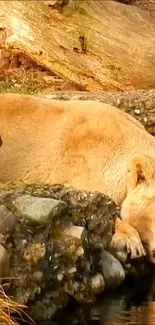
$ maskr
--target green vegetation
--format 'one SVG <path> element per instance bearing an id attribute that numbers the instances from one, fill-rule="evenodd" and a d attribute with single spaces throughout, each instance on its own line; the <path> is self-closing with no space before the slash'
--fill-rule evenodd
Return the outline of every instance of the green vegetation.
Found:
<path id="1" fill-rule="evenodd" d="M 0 93 L 7 92 L 15 93 L 28 94 L 37 94 L 41 89 L 40 90 L 38 86 L 37 88 L 34 86 L 30 87 L 26 86 L 22 86 L 18 87 L 7 82 L 2 82 L 4 81 L 0 82 Z"/>

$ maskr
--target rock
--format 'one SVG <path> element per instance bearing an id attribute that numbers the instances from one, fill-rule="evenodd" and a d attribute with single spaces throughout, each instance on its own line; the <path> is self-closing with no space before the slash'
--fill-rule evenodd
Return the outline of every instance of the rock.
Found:
<path id="1" fill-rule="evenodd" d="M 115 203 L 108 197 L 98 192 L 79 191 L 59 185 L 51 186 L 42 186 L 36 185 L 26 185 L 19 186 L 11 185 L 0 188 L 0 211 L 3 211 L 5 215 L 13 216 L 16 221 L 16 227 L 11 229 L 10 233 L 3 233 L 3 242 L 8 254 L 10 263 L 7 276 L 11 279 L 11 284 L 8 290 L 8 294 L 21 304 L 30 304 L 29 312 L 31 317 L 35 319 L 46 319 L 54 313 L 57 308 L 65 307 L 70 297 L 82 303 L 89 303 L 95 301 L 95 296 L 104 290 L 105 284 L 104 276 L 100 271 L 95 252 L 98 251 L 100 255 L 104 248 L 108 247 L 112 237 L 113 229 L 116 217 L 119 216 L 119 210 Z M 0 259 L 0 267 L 5 271 L 5 266 L 3 262 L 6 252 L 2 245 L 2 264 Z"/>
<path id="2" fill-rule="evenodd" d="M 60 281 L 62 281 L 64 277 L 64 274 L 61 273 L 57 275 L 57 279 Z"/>
<path id="3" fill-rule="evenodd" d="M 0 219 L 11 217 L 11 222 L 16 220 L 16 227 L 11 226 L 10 232 L 5 232 L 5 227 L 3 236 L 4 242 L 4 247 L 0 244 L 0 278 L 7 270 L 7 275 L 11 282 L 10 286 L 8 290 L 8 294 L 21 304 L 29 304 L 29 312 L 32 317 L 39 320 L 46 319 L 54 314 L 58 308 L 65 307 L 71 297 L 82 303 L 91 303 L 95 301 L 95 296 L 105 289 L 109 290 L 121 284 L 125 277 L 125 272 L 119 261 L 104 249 L 109 249 L 109 245 L 112 237 L 115 220 L 119 215 L 119 210 L 115 203 L 104 194 L 97 192 L 80 191 L 58 185 L 52 186 L 28 185 L 21 187 L 13 185 L 9 186 L 5 185 L 0 191 Z M 126 264 L 125 266 L 126 274 L 133 274 L 140 275 L 145 269 L 144 261 L 138 259 L 132 262 L 128 269 Z"/>
<path id="4" fill-rule="evenodd" d="M 3 205 L 0 205 L 0 233 L 2 234 L 13 231 L 16 225 L 17 220 L 16 219 L 14 215 Z"/>
<path id="5" fill-rule="evenodd" d="M 72 274 L 76 272 L 77 271 L 76 267 L 71 267 L 73 268 L 69 269 L 68 273 L 69 271 L 69 274 Z"/>
<path id="6" fill-rule="evenodd" d="M 62 234 L 62 239 L 64 242 L 67 250 L 70 255 L 73 255 L 74 253 L 74 257 L 78 258 L 79 257 L 83 255 L 84 255 L 83 243 L 86 239 L 87 242 L 87 230 L 83 227 L 71 225 L 71 226 L 63 228 L 62 229 L 61 236 Z"/>
<path id="7" fill-rule="evenodd" d="M 90 193 L 92 192 L 74 190 L 69 188 L 64 194 L 63 188 L 56 193 L 53 193 L 55 198 L 58 199 L 61 197 L 65 202 L 69 204 L 69 210 L 72 222 L 75 225 L 84 227 L 88 232 L 88 237 L 89 245 L 91 245 L 93 249 L 99 249 L 107 247 L 110 242 L 112 238 L 112 232 L 114 225 L 115 220 L 119 215 L 119 208 L 110 198 L 105 195 L 98 192 Z"/>
<path id="8" fill-rule="evenodd" d="M 86 231 L 84 227 L 76 226 L 72 225 L 74 226 L 71 226 L 67 228 L 64 230 L 64 234 L 69 236 L 77 238 L 78 240 L 82 240 L 83 237 L 84 239 L 85 233 Z"/>
<path id="9" fill-rule="evenodd" d="M 37 264 L 39 260 L 44 257 L 46 252 L 46 248 L 44 243 L 32 243 L 28 245 L 27 244 L 27 248 L 25 250 L 23 257 L 29 264 L 29 265 L 33 265 Z"/>
<path id="10" fill-rule="evenodd" d="M 0 246 L 0 278 L 6 274 L 8 270 L 8 264 L 9 260 L 8 259 L 8 255 L 5 249 L 1 244 Z"/>
<path id="11" fill-rule="evenodd" d="M 109 288 L 114 288 L 118 286 L 122 283 L 125 278 L 125 272 L 120 262 L 113 256 L 108 252 L 107 251 L 103 251 L 101 255 L 101 259 L 100 264 L 105 283 L 105 286 Z"/>
<path id="12" fill-rule="evenodd" d="M 39 271 L 37 271 L 33 273 L 33 278 L 38 282 L 40 282 L 42 280 L 43 276 L 43 272 Z"/>
<path id="13" fill-rule="evenodd" d="M 32 222 L 34 222 L 44 225 L 42 224 L 47 224 L 51 223 L 52 219 L 56 217 L 58 217 L 62 214 L 63 214 L 67 207 L 66 203 L 62 201 L 49 198 L 35 197 L 28 195 L 24 194 L 26 195 L 21 195 L 14 199 L 12 203 L 15 207 L 20 215 L 24 218 Z"/>
<path id="14" fill-rule="evenodd" d="M 76 256 L 78 257 L 84 255 L 84 250 L 82 246 L 79 246 L 76 251 Z"/>
<path id="15" fill-rule="evenodd" d="M 102 275 L 98 273 L 99 274 L 97 274 L 91 278 L 91 288 L 93 292 L 93 293 L 97 294 L 101 293 L 104 289 L 105 285 L 105 283 L 104 279 Z"/>
<path id="16" fill-rule="evenodd" d="M 57 306 L 52 303 L 49 303 L 47 300 L 44 305 L 43 303 L 42 305 L 42 303 L 38 301 L 37 303 L 36 301 L 36 305 L 32 308 L 32 316 L 35 317 L 35 320 L 46 320 L 45 325 L 48 319 L 49 320 L 50 320 L 50 325 L 52 324 L 51 320 L 50 319 L 52 316 L 54 316 L 54 315 L 57 310 Z"/>

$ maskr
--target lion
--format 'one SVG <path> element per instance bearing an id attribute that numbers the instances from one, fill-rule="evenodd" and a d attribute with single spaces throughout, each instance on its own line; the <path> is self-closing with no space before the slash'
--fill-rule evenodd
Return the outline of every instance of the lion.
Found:
<path id="1" fill-rule="evenodd" d="M 113 199 L 115 203 L 121 207 L 121 219 L 117 219 L 115 225 L 115 232 L 112 239 L 111 246 L 118 250 L 123 251 L 126 259 L 129 255 L 133 259 L 147 255 L 152 263 L 155 263 L 155 138 L 146 131 L 142 124 L 131 116 L 113 106 L 101 102 L 72 100 L 73 101 L 61 101 L 28 95 L 14 94 L 0 94 L 0 132 L 3 142 L 0 151 L 0 183 L 13 182 L 60 184 L 70 186 L 80 190 L 93 191 L 100 191 Z"/>

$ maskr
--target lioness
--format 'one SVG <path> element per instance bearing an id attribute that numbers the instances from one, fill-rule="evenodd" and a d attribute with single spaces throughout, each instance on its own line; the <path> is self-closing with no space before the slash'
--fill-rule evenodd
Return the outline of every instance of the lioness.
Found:
<path id="1" fill-rule="evenodd" d="M 24 181 L 28 183 L 37 182 L 66 184 L 78 189 L 103 192 L 113 199 L 117 204 L 121 205 L 121 212 L 122 220 L 118 219 L 116 223 L 115 233 L 111 242 L 114 247 L 125 252 L 126 256 L 130 253 L 132 259 L 146 254 L 141 242 L 142 241 L 151 261 L 155 262 L 155 138 L 147 133 L 142 125 L 129 115 L 112 106 L 102 103 L 91 101 L 61 101 L 16 94 L 0 94 L 0 132 L 3 142 L 0 152 L 0 182 L 17 181 Z"/>

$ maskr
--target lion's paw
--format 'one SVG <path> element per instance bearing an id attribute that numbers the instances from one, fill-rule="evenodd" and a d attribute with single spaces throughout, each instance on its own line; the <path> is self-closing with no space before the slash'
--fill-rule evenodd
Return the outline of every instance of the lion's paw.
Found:
<path id="1" fill-rule="evenodd" d="M 120 231 L 122 230 L 116 231 L 116 232 L 113 236 L 110 244 L 110 248 L 114 249 L 114 250 L 116 253 L 117 257 L 120 261 L 124 263 L 129 259 L 134 259 L 139 258 L 146 255 L 146 253 L 141 241 L 141 240 L 137 231 L 129 225 L 128 224 L 128 228 L 126 227 L 125 231 Z"/>

